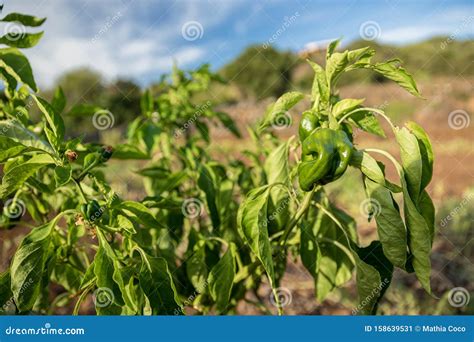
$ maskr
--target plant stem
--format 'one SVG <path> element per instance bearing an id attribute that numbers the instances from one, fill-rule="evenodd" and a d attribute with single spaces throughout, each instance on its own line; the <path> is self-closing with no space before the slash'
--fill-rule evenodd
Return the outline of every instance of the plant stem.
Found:
<path id="1" fill-rule="evenodd" d="M 209 237 L 204 238 L 207 240 L 212 240 L 220 242 L 222 244 L 228 248 L 229 246 L 228 242 L 221 238 L 213 236 Z"/>
<path id="2" fill-rule="evenodd" d="M 86 197 L 80 184 L 80 180 L 73 178 L 73 180 L 77 188 L 82 199 L 84 203 L 86 203 L 88 202 Z"/>
<path id="3" fill-rule="evenodd" d="M 393 130 L 395 128 L 392 122 L 391 121 L 383 111 L 375 108 L 371 108 L 365 107 L 363 108 L 359 108 L 352 111 L 348 113 L 341 117 L 338 122 L 339 124 L 352 115 L 358 112 L 368 111 L 373 112 L 381 116 L 389 123 Z"/>
<path id="4" fill-rule="evenodd" d="M 368 148 L 364 151 L 378 153 L 383 155 L 389 159 L 394 165 L 400 177 L 402 177 L 403 173 L 403 170 L 401 166 L 397 160 L 389 153 L 386 151 L 378 149 L 372 148 Z"/>
<path id="5" fill-rule="evenodd" d="M 279 244 L 283 246 L 286 242 L 290 233 L 293 228 L 304 214 L 306 212 L 310 205 L 313 193 L 314 193 L 319 186 L 315 186 L 312 190 L 306 193 L 303 199 L 301 206 L 298 210 L 294 217 L 291 219 L 286 228 L 283 234 L 280 239 Z"/>

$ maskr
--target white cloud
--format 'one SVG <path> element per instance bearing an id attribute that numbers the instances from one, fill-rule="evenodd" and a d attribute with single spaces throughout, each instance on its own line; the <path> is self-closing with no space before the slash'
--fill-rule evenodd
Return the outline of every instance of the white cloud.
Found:
<path id="1" fill-rule="evenodd" d="M 203 26 L 205 31 L 211 29 L 225 20 L 235 6 L 235 2 L 200 2 L 196 1 L 147 3 L 147 7 L 138 1 L 132 1 L 127 5 L 121 5 L 116 1 L 106 0 L 100 3 L 83 0 L 73 2 L 57 0 L 52 2 L 42 1 L 34 5 L 30 2 L 16 1 L 5 6 L 4 13 L 13 12 L 31 13 L 37 16 L 46 16 L 48 19 L 41 29 L 45 31 L 44 37 L 36 47 L 24 51 L 30 60 L 38 83 L 42 89 L 52 86 L 57 78 L 66 71 L 83 66 L 88 66 L 102 73 L 106 79 L 110 80 L 123 75 L 138 80 L 156 74 L 157 79 L 162 72 L 169 72 L 174 60 L 184 67 L 205 57 L 208 51 L 202 42 L 187 42 L 181 35 L 181 27 L 187 20 L 198 20 Z"/>
<path id="2" fill-rule="evenodd" d="M 445 9 L 425 17 L 421 17 L 419 21 L 413 21 L 414 24 L 399 27 L 387 30 L 382 29 L 380 40 L 384 42 L 399 44 L 410 43 L 418 41 L 439 35 L 446 35 L 455 34 L 458 38 L 472 35 L 473 31 L 472 28 L 474 24 L 474 14 L 471 8 L 454 8 L 452 9 Z"/>

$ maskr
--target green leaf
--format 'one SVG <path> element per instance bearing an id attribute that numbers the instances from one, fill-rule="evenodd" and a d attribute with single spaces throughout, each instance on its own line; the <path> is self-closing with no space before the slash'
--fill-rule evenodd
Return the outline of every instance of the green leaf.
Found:
<path id="1" fill-rule="evenodd" d="M 0 19 L 1 22 L 18 22 L 25 26 L 33 27 L 37 27 L 42 25 L 46 20 L 46 18 L 39 18 L 34 16 L 22 14 L 20 13 L 9 13 L 9 14 L 4 17 L 5 18 Z"/>
<path id="2" fill-rule="evenodd" d="M 116 315 L 120 314 L 122 310 L 121 307 L 124 303 L 121 291 L 118 284 L 114 279 L 117 264 L 116 263 L 116 257 L 111 247 L 100 229 L 97 229 L 97 234 L 99 242 L 99 248 L 94 259 L 94 272 L 96 279 L 97 290 L 95 292 L 95 307 L 98 315 Z"/>
<path id="3" fill-rule="evenodd" d="M 357 50 L 348 51 L 348 59 L 349 63 L 355 63 L 355 67 L 361 67 L 365 66 L 370 63 L 371 57 L 375 54 L 375 50 L 373 48 L 369 47 L 363 47 L 365 48 L 355 49 Z"/>
<path id="4" fill-rule="evenodd" d="M 221 223 L 220 220 L 219 211 L 217 206 L 217 202 L 219 187 L 217 176 L 213 170 L 209 165 L 204 164 L 199 167 L 199 171 L 198 185 L 201 190 L 206 194 L 206 200 L 209 211 L 211 218 L 212 224 L 214 229 L 219 229 Z"/>
<path id="5" fill-rule="evenodd" d="M 122 314 L 126 315 L 132 314 L 134 315 L 142 313 L 139 311 L 138 304 L 136 298 L 136 294 L 134 290 L 134 275 L 135 271 L 133 267 L 121 267 L 119 260 L 114 260 L 114 270 L 113 279 L 117 284 L 124 300 L 125 308 L 122 308 Z M 128 308 L 131 312 L 127 312 Z"/>
<path id="6" fill-rule="evenodd" d="M 0 314 L 5 314 L 9 306 L 13 304 L 13 294 L 11 291 L 11 281 L 10 270 L 8 269 L 0 274 Z"/>
<path id="7" fill-rule="evenodd" d="M 51 104 L 54 109 L 55 113 L 62 113 L 66 105 L 66 98 L 62 89 L 59 85 L 55 91 Z"/>
<path id="8" fill-rule="evenodd" d="M 341 117 L 355 109 L 356 109 L 366 100 L 364 99 L 342 99 L 342 100 L 338 102 L 333 106 L 332 111 L 333 116 L 337 118 L 337 117 Z"/>
<path id="9" fill-rule="evenodd" d="M 385 177 L 383 171 L 380 167 L 376 160 L 369 154 L 363 151 L 356 151 L 352 154 L 350 164 L 355 167 L 361 170 L 362 174 L 374 182 L 383 186 L 385 186 L 386 182 Z"/>
<path id="10" fill-rule="evenodd" d="M 66 184 L 71 180 L 72 174 L 72 169 L 70 165 L 62 166 L 59 166 L 59 165 L 55 167 L 54 174 L 57 188 Z"/>
<path id="11" fill-rule="evenodd" d="M 274 123 L 278 116 L 285 113 L 299 102 L 304 98 L 304 94 L 297 92 L 288 92 L 284 94 L 268 109 L 263 122 L 259 128 L 260 132 L 267 127 Z"/>
<path id="12" fill-rule="evenodd" d="M 5 162 L 9 159 L 15 157 L 28 150 L 28 148 L 6 137 L 2 136 L 0 136 L 0 163 L 4 163 Z"/>
<path id="13" fill-rule="evenodd" d="M 8 169 L 3 176 L 2 183 L 0 187 L 0 199 L 4 199 L 14 191 L 24 184 L 27 179 L 33 175 L 37 171 L 43 167 L 50 164 L 54 163 L 52 157 L 46 154 L 39 154 L 36 155 L 26 162 L 20 164 Z"/>
<path id="14" fill-rule="evenodd" d="M 32 98 L 36 101 L 38 107 L 43 114 L 48 124 L 54 135 L 57 140 L 58 146 L 64 138 L 65 128 L 63 120 L 59 114 L 55 110 L 52 105 L 51 105 L 45 100 L 32 94 Z"/>
<path id="15" fill-rule="evenodd" d="M 375 314 L 379 302 L 388 288 L 392 278 L 393 270 L 393 266 L 383 253 L 382 247 L 379 241 L 373 241 L 368 247 L 362 248 L 358 248 L 357 253 L 355 253 L 357 274 L 356 276 L 359 301 L 357 308 L 352 312 L 364 314 Z"/>
<path id="16" fill-rule="evenodd" d="M 149 159 L 150 157 L 147 152 L 142 151 L 139 147 L 129 144 L 116 144 L 118 145 L 114 145 L 114 151 L 112 157 L 114 159 L 122 159 L 120 160 L 131 159 L 140 160 Z"/>
<path id="17" fill-rule="evenodd" d="M 139 250 L 142 257 L 143 264 L 139 274 L 139 279 L 140 285 L 146 296 L 150 302 L 153 314 L 158 315 L 174 315 L 182 313 L 182 308 L 173 280 L 172 275 L 170 274 L 166 260 L 160 257 L 153 257 L 147 254 L 142 250 L 137 247 L 135 249 Z"/>
<path id="18" fill-rule="evenodd" d="M 76 268 L 72 266 L 68 263 L 61 263 L 57 262 L 54 266 L 53 272 L 51 276 L 51 280 L 65 288 L 68 291 L 73 292 L 77 292 L 80 288 L 82 277 L 83 279 L 84 274 Z"/>
<path id="19" fill-rule="evenodd" d="M 349 120 L 359 128 L 365 131 L 376 135 L 381 137 L 385 137 L 385 133 L 380 125 L 378 118 L 372 113 L 368 111 L 361 111 L 355 113 L 350 116 Z"/>
<path id="20" fill-rule="evenodd" d="M 387 78 L 395 82 L 405 89 L 414 96 L 421 97 L 421 95 L 418 90 L 415 82 L 413 78 L 405 69 L 398 65 L 400 60 L 391 60 L 386 62 L 376 64 L 371 66 L 373 70 L 381 74 Z"/>
<path id="21" fill-rule="evenodd" d="M 44 32 L 40 32 L 36 33 L 8 33 L 0 38 L 0 44 L 8 45 L 8 46 L 16 48 L 30 48 L 36 46 L 39 41 L 42 37 Z"/>
<path id="22" fill-rule="evenodd" d="M 406 128 L 396 129 L 395 130 L 395 136 L 400 148 L 400 155 L 402 162 L 402 166 L 408 187 L 408 192 L 416 207 L 417 205 L 421 191 L 422 171 L 422 158 L 416 136 L 409 132 Z"/>
<path id="23" fill-rule="evenodd" d="M 186 271 L 187 275 L 195 289 L 200 293 L 203 292 L 206 287 L 206 282 L 208 275 L 208 268 L 206 264 L 206 245 L 204 240 L 200 240 L 193 246 L 192 250 L 188 252 L 188 257 L 186 261 Z"/>
<path id="24" fill-rule="evenodd" d="M 431 267 L 430 255 L 432 242 L 433 232 L 428 226 L 426 221 L 423 215 L 421 215 L 410 196 L 407 183 L 403 174 L 403 170 L 401 170 L 401 182 L 403 190 L 404 204 L 404 210 L 405 222 L 408 229 L 408 240 L 411 253 L 413 257 L 412 264 L 418 279 L 424 288 L 429 293 L 431 293 L 430 279 Z"/>
<path id="25" fill-rule="evenodd" d="M 269 185 L 277 185 L 272 187 L 270 190 L 270 195 L 271 201 L 269 204 L 268 212 L 270 220 L 269 225 L 276 223 L 277 228 L 282 229 L 289 218 L 289 205 L 290 205 L 288 192 L 284 185 L 289 185 L 290 180 L 289 171 L 289 164 L 288 160 L 289 156 L 289 143 L 285 142 L 273 150 L 266 159 L 264 165 L 264 169 L 267 179 Z"/>
<path id="26" fill-rule="evenodd" d="M 8 48 L 4 49 L 0 49 L 0 68 L 2 68 L 12 77 L 18 82 L 23 83 L 29 86 L 34 92 L 38 91 L 33 75 L 32 70 L 27 58 L 16 48 Z"/>
<path id="27" fill-rule="evenodd" d="M 301 231 L 300 246 L 300 255 L 302 262 L 304 266 L 309 272 L 315 280 L 315 289 L 317 294 L 321 293 L 317 289 L 317 284 L 316 280 L 319 272 L 319 265 L 322 257 L 321 252 L 317 239 L 316 234 L 318 227 L 315 232 L 314 225 L 307 222 L 302 222 L 299 226 Z M 318 213 L 318 217 L 316 222 L 320 221 L 322 213 Z"/>
<path id="28" fill-rule="evenodd" d="M 330 94 L 327 82 L 325 70 L 321 66 L 314 62 L 307 60 L 310 65 L 315 73 L 314 79 L 313 80 L 311 96 L 313 102 L 321 101 L 324 107 L 328 107 Z"/>
<path id="29" fill-rule="evenodd" d="M 434 239 L 435 233 L 435 208 L 433 203 L 428 193 L 427 193 L 425 189 L 421 194 L 419 202 L 419 207 L 421 215 L 423 216 L 428 227 L 430 231 L 431 239 L 432 244 Z"/>
<path id="30" fill-rule="evenodd" d="M 148 228 L 161 228 L 164 226 L 158 222 L 148 208 L 142 204 L 137 202 L 131 201 L 125 201 L 119 204 L 119 208 L 127 215 L 132 217 L 136 217 L 140 222 Z"/>
<path id="31" fill-rule="evenodd" d="M 377 225 L 377 230 L 379 238 L 382 244 L 384 254 L 392 264 L 403 269 L 405 268 L 407 249 L 407 234 L 403 220 L 394 204 L 391 192 L 383 186 L 374 182 L 366 177 L 365 182 L 367 193 L 370 198 L 375 211 L 375 217 Z"/>
<path id="32" fill-rule="evenodd" d="M 117 223 L 120 229 L 130 234 L 135 234 L 137 233 L 134 226 L 133 222 L 130 219 L 123 215 L 119 214 L 117 216 Z"/>
<path id="33" fill-rule="evenodd" d="M 227 129 L 235 136 L 241 138 L 241 134 L 235 122 L 227 113 L 219 111 L 215 113 L 217 117 L 219 120 L 223 125 Z"/>
<path id="34" fill-rule="evenodd" d="M 235 262 L 236 246 L 232 243 L 230 243 L 226 252 L 215 266 L 211 270 L 208 278 L 209 288 L 209 292 L 211 296 L 216 303 L 216 310 L 221 313 L 225 311 L 229 303 L 236 270 Z"/>
<path id="35" fill-rule="evenodd" d="M 332 86 L 334 82 L 333 82 L 345 69 L 347 67 L 349 62 L 347 57 L 348 53 L 347 51 L 343 52 L 344 53 L 335 52 L 331 55 L 327 61 L 326 66 L 326 75 L 327 81 L 329 86 Z"/>
<path id="36" fill-rule="evenodd" d="M 353 268 L 354 264 L 349 245 L 345 235 L 335 223 L 331 217 L 326 214 L 322 209 L 311 208 L 307 215 L 309 216 L 300 223 L 301 236 L 300 253 L 303 264 L 313 277 L 315 286 L 315 295 L 319 302 L 324 301 L 328 294 L 337 286 L 341 286 L 351 278 Z M 346 214 L 337 208 L 331 205 L 326 197 L 314 199 L 319 202 L 343 225 L 345 230 L 350 236 L 355 235 L 355 222 Z"/>
<path id="37" fill-rule="evenodd" d="M 422 170 L 421 183 L 420 187 L 422 191 L 430 182 L 432 178 L 433 171 L 434 155 L 431 143 L 429 138 L 427 134 L 421 126 L 414 122 L 408 122 L 406 125 L 411 132 L 416 138 L 418 142 L 419 147 L 422 160 Z"/>
<path id="38" fill-rule="evenodd" d="M 106 110 L 103 108 L 95 105 L 87 104 L 77 104 L 72 107 L 67 114 L 69 116 L 76 117 L 91 116 L 95 113 L 102 110 Z"/>
<path id="39" fill-rule="evenodd" d="M 0 130 L 3 136 L 2 137 L 3 139 L 7 138 L 15 142 L 24 146 L 29 147 L 36 150 L 41 150 L 52 155 L 53 151 L 49 143 L 43 140 L 32 132 L 25 128 L 19 121 L 15 120 L 5 120 L 0 122 Z"/>
<path id="40" fill-rule="evenodd" d="M 15 303 L 20 311 L 24 311 L 31 310 L 41 290 L 41 282 L 51 242 L 51 234 L 57 222 L 58 217 L 50 222 L 42 226 L 33 229 L 29 234 L 24 237 L 13 258 L 11 266 L 11 290 L 15 299 Z"/>
<path id="41" fill-rule="evenodd" d="M 268 225 L 267 212 L 270 189 L 267 185 L 252 190 L 248 193 L 245 199 L 241 204 L 238 211 L 237 222 L 240 232 L 252 251 L 261 262 L 268 276 L 271 288 L 275 288 L 275 278 L 273 261 L 271 247 L 269 239 L 267 227 Z"/>
<path id="42" fill-rule="evenodd" d="M 147 114 L 153 112 L 154 106 L 153 97 L 149 89 L 145 90 L 145 91 L 141 97 L 140 101 L 140 105 L 142 113 Z"/>
<path id="43" fill-rule="evenodd" d="M 328 46 L 326 53 L 326 60 L 328 60 L 332 55 L 335 51 L 337 47 L 338 47 L 340 43 L 340 39 L 339 39 L 332 41 Z"/>

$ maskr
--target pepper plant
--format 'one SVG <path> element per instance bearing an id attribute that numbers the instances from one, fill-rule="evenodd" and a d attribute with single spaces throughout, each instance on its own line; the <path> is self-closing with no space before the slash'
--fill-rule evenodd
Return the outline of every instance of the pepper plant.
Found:
<path id="1" fill-rule="evenodd" d="M 422 128 L 413 122 L 402 128 L 396 127 L 381 109 L 364 107 L 362 99 L 340 99 L 336 81 L 346 72 L 358 69 L 370 69 L 394 81 L 414 95 L 421 96 L 412 77 L 394 60 L 378 63 L 370 61 L 375 52 L 372 48 L 336 52 L 338 40 L 328 47 L 325 69 L 309 60 L 315 74 L 311 95 L 294 92 L 285 94 L 269 107 L 258 126 L 247 128 L 255 147 L 238 156 L 213 157 L 209 124 L 223 125 L 239 139 L 242 134 L 228 115 L 215 109 L 211 100 L 202 102 L 197 100 L 218 77 L 205 66 L 191 72 L 184 72 L 175 67 L 171 75 L 162 79 L 159 86 L 144 92 L 141 111 L 128 127 L 126 141 L 112 148 L 66 135 L 63 118 L 67 100 L 59 88 L 50 102 L 40 97 L 27 58 L 17 49 L 32 47 L 42 34 L 25 34 L 18 40 L 1 39 L 9 48 L 0 49 L 0 68 L 4 84 L 0 115 L 0 160 L 3 170 L 0 198 L 4 207 L 1 224 L 5 230 L 30 225 L 31 231 L 24 236 L 7 268 L 0 276 L 0 301 L 2 313 L 25 314 L 32 312 L 53 313 L 60 307 L 73 314 L 88 312 L 86 302 L 91 299 L 97 315 L 147 315 L 151 314 L 180 315 L 188 312 L 204 314 L 234 314 L 240 301 L 247 301 L 266 312 L 270 311 L 261 295 L 266 283 L 271 289 L 276 312 L 284 313 L 279 289 L 289 256 L 300 260 L 314 279 L 316 301 L 322 302 L 333 289 L 345 284 L 355 272 L 359 298 L 358 313 L 375 314 L 378 303 L 389 286 L 395 268 L 415 274 L 426 291 L 430 293 L 430 252 L 434 234 L 434 207 L 425 189 L 432 177 L 433 154 L 428 137 Z M 348 166 L 360 170 L 365 192 L 373 208 L 369 216 L 376 221 L 378 239 L 367 246 L 360 246 L 355 220 L 329 200 L 325 185 L 343 178 Z M 139 160 L 140 169 L 134 170 L 143 180 L 143 197 L 134 202 L 115 189 L 111 178 L 123 180 L 109 165 L 112 159 L 123 168 L 130 159 Z M 380 149 L 357 149 L 354 128 L 385 137 L 379 118 L 386 120 L 400 148 L 400 161 Z M 276 120 L 305 98 L 311 106 L 302 113 L 297 137 L 281 140 L 272 129 Z M 10 13 L 2 21 L 17 21 L 26 26 L 40 26 L 45 19 Z M 381 155 L 389 161 L 398 173 L 398 182 L 389 182 L 385 175 L 385 165 L 373 157 Z M 41 113 L 41 120 L 35 123 L 29 113 L 34 104 Z M 10 215 L 19 204 L 23 204 L 28 215 Z M 90 107 L 70 111 L 94 114 Z"/>

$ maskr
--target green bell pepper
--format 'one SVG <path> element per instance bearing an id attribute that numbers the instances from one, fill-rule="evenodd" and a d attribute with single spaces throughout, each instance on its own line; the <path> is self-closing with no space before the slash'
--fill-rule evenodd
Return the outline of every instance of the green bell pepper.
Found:
<path id="1" fill-rule="evenodd" d="M 305 111 L 302 115 L 302 117 L 299 126 L 299 131 L 298 129 L 300 141 L 303 142 L 318 126 L 319 119 L 318 118 L 315 114 L 310 111 Z"/>
<path id="2" fill-rule="evenodd" d="M 302 159 L 298 167 L 298 172 L 300 187 L 305 191 L 309 191 L 316 185 L 323 185 L 331 182 L 339 178 L 346 170 L 353 151 L 353 146 L 347 134 L 342 130 L 335 130 L 327 128 L 318 128 L 309 135 L 302 143 Z"/>

